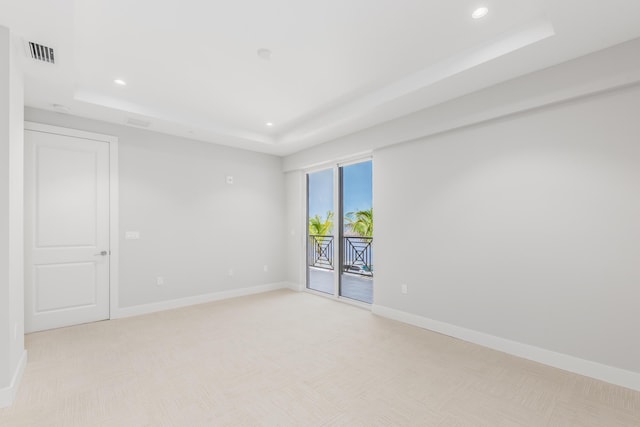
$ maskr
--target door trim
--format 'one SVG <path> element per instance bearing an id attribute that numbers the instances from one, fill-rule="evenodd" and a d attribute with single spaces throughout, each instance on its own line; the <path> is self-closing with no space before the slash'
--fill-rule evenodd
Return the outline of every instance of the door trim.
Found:
<path id="1" fill-rule="evenodd" d="M 119 196 L 118 137 L 79 130 L 49 125 L 33 122 L 25 121 L 24 128 L 26 130 L 105 142 L 109 144 L 109 242 L 110 248 L 109 273 L 109 319 L 116 319 L 119 308 L 119 230 Z"/>

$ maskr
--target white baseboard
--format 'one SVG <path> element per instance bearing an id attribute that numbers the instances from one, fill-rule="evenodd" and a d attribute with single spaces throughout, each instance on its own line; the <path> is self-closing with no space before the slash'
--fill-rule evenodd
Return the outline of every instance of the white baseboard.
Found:
<path id="1" fill-rule="evenodd" d="M 28 351 L 24 350 L 15 371 L 10 385 L 4 388 L 0 388 L 0 408 L 11 406 L 15 400 L 19 386 L 21 382 L 27 362 L 27 352 Z"/>
<path id="2" fill-rule="evenodd" d="M 304 285 L 291 282 L 287 282 L 288 288 L 292 290 L 297 292 L 301 292 L 304 291 L 305 287 Z"/>
<path id="3" fill-rule="evenodd" d="M 557 368 L 589 377 L 631 389 L 640 391 L 640 373 L 629 371 L 595 362 L 525 344 L 457 326 L 398 310 L 374 304 L 371 309 L 373 313 L 381 316 L 406 323 L 496 350 Z"/>
<path id="4" fill-rule="evenodd" d="M 122 318 L 135 316 L 173 309 L 210 302 L 260 293 L 283 289 L 287 289 L 291 288 L 291 284 L 287 282 L 276 283 L 261 285 L 250 287 L 199 295 L 171 300 L 122 308 L 118 308 L 112 316 L 112 319 Z"/>

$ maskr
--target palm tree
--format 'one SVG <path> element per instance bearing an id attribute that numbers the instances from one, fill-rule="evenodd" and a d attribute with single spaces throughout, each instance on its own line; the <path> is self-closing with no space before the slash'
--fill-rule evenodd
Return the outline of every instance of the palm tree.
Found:
<path id="1" fill-rule="evenodd" d="M 373 210 L 371 208 L 367 210 L 362 210 L 354 212 L 350 212 L 345 215 L 345 225 L 348 230 L 357 235 L 363 237 L 373 237 Z"/>
<path id="2" fill-rule="evenodd" d="M 334 214 L 332 211 L 328 211 L 327 214 L 326 219 L 321 218 L 319 214 L 309 219 L 309 235 L 315 235 L 324 236 L 332 234 L 333 224 L 333 218 Z"/>

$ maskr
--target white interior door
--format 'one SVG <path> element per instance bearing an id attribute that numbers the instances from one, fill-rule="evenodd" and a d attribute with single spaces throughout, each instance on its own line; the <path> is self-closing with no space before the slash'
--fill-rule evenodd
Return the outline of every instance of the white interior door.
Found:
<path id="1" fill-rule="evenodd" d="M 30 332 L 102 320 L 109 318 L 109 266 L 110 258 L 109 235 L 109 143 L 105 142 L 26 129 L 25 139 L 25 330 Z"/>

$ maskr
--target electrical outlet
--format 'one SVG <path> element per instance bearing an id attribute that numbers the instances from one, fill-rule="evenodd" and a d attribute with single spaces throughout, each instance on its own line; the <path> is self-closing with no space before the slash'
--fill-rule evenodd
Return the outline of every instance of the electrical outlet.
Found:
<path id="1" fill-rule="evenodd" d="M 161 286 L 164 285 L 164 278 L 162 276 L 158 276 L 156 282 L 157 282 L 157 286 Z"/>
<path id="2" fill-rule="evenodd" d="M 264 272 L 268 272 L 269 271 L 268 267 L 269 266 L 265 264 L 263 268 Z"/>
<path id="3" fill-rule="evenodd" d="M 407 294 L 408 292 L 408 285 L 406 284 L 401 284 L 401 293 L 403 294 Z"/>
<path id="4" fill-rule="evenodd" d="M 234 183 L 234 179 L 233 176 L 226 176 L 226 183 L 231 185 L 232 184 Z"/>

